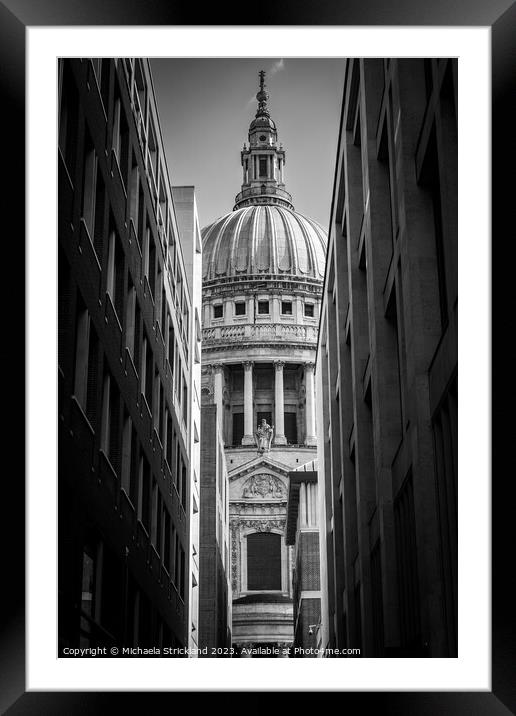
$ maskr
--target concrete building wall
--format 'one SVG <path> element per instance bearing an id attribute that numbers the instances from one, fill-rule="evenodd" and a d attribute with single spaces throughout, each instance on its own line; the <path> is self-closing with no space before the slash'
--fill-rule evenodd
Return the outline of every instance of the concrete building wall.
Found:
<path id="1" fill-rule="evenodd" d="M 359 647 L 364 655 L 454 656 L 457 652 L 457 128 L 456 114 L 457 68 L 456 60 L 354 60 L 347 61 L 316 369 L 317 393 L 321 398 L 318 457 L 325 483 L 319 494 L 322 537 L 323 626 L 324 646 Z"/>
<path id="2" fill-rule="evenodd" d="M 190 464 L 189 479 L 191 498 L 190 520 L 191 566 L 189 577 L 190 606 L 189 627 L 190 631 L 189 644 L 192 654 L 197 655 L 199 627 L 198 619 L 199 615 L 199 509 L 200 503 L 199 484 L 200 476 L 197 467 L 200 463 L 201 406 L 200 402 L 201 380 L 201 321 L 200 317 L 202 301 L 202 247 L 194 187 L 175 187 L 171 188 L 175 213 L 182 241 L 185 269 L 191 301 L 191 319 L 188 326 L 189 342 L 192 347 L 188 354 L 188 359 L 192 385 L 189 415 L 190 448 L 192 459 Z"/>

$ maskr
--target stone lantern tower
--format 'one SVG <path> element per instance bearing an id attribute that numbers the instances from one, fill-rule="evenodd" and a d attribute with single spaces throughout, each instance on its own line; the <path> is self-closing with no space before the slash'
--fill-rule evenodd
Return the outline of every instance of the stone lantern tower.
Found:
<path id="1" fill-rule="evenodd" d="M 233 599 L 233 645 L 242 647 L 242 655 L 271 655 L 258 652 L 270 648 L 292 644 L 292 557 L 284 539 L 289 472 L 316 459 L 314 369 L 320 304 L 325 263 L 326 233 L 318 223 L 296 212 L 284 182 L 285 150 L 278 144 L 276 124 L 270 117 L 264 71 L 256 98 L 259 104 L 241 154 L 243 179 L 233 210 L 203 229 L 203 261 L 202 403 L 216 403 L 229 476 L 230 556 Z"/>

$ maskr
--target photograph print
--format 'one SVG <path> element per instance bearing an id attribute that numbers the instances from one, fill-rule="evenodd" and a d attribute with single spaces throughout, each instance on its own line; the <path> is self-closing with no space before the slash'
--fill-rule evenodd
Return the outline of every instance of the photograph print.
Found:
<path id="1" fill-rule="evenodd" d="M 271 658 L 458 657 L 458 449 L 457 58 L 124 58 L 61 58 L 58 69 L 58 657 Z"/>

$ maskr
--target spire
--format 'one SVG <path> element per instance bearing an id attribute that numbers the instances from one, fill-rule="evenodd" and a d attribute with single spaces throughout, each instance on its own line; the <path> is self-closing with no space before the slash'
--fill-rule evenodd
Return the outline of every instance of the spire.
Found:
<path id="1" fill-rule="evenodd" d="M 285 152 L 281 144 L 278 147 L 276 124 L 271 118 L 267 104 L 269 97 L 265 83 L 265 70 L 260 70 L 259 75 L 260 86 L 256 96 L 258 106 L 255 117 L 250 124 L 248 134 L 249 146 L 244 145 L 241 155 L 243 171 L 243 179 L 241 191 L 235 199 L 234 210 L 248 205 L 263 204 L 274 204 L 293 208 L 291 201 L 292 197 L 285 189 L 283 177 L 283 169 L 285 162 Z"/>
<path id="2" fill-rule="evenodd" d="M 265 71 L 261 70 L 259 73 L 260 81 L 260 88 L 256 96 L 258 103 L 258 108 L 255 116 L 257 118 L 261 116 L 270 117 L 270 115 L 267 106 L 267 102 L 269 98 L 269 95 L 266 89 L 265 82 Z"/>

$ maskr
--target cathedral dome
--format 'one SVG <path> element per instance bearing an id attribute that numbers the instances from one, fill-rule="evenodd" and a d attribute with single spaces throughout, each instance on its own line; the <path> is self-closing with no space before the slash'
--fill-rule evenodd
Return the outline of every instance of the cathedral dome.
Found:
<path id="1" fill-rule="evenodd" d="M 325 267 L 326 233 L 318 223 L 288 208 L 271 204 L 256 204 L 237 209 L 218 219 L 202 231 L 203 241 L 203 280 L 207 281 L 240 276 L 279 275 L 289 279 L 296 278 L 322 281 Z"/>

